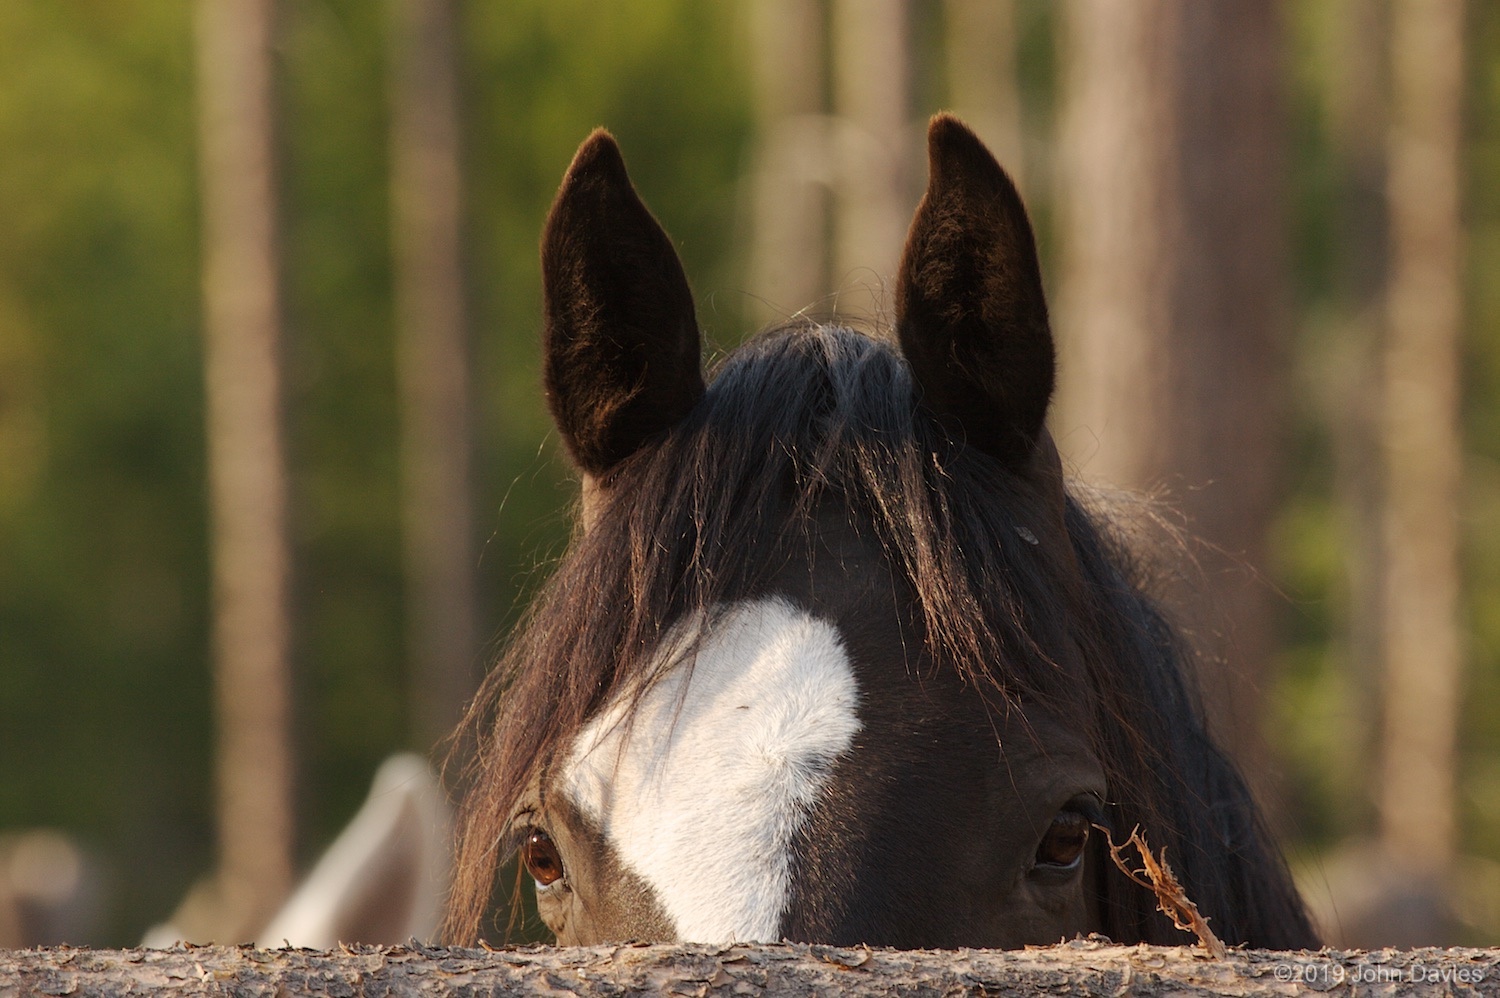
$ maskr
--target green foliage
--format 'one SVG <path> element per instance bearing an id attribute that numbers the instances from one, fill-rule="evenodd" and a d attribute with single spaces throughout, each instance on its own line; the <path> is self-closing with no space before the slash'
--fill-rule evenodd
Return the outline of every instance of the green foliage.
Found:
<path id="1" fill-rule="evenodd" d="M 205 669 L 206 599 L 194 172 L 189 35 L 180 4 L 112 3 L 0 5 L 0 211 L 7 232 L 0 242 L 0 737 L 0 826 L 59 825 L 73 829 L 132 874 L 131 908 L 160 911 L 172 903 L 189 869 L 207 861 L 208 687 Z"/>
<path id="2" fill-rule="evenodd" d="M 191 6 L 165 0 L 0 3 L 0 434 L 0 828 L 57 825 L 80 833 L 114 873 L 117 902 L 102 942 L 127 943 L 162 916 L 212 861 L 211 727 Z M 359 0 L 288 0 L 280 43 L 289 425 L 297 566 L 297 655 L 304 854 L 311 859 L 362 801 L 377 761 L 409 740 L 402 634 L 388 208 L 384 7 Z M 625 142 L 643 190 L 676 238 L 697 284 L 705 323 L 722 342 L 737 340 L 740 303 L 732 284 L 737 188 L 750 120 L 734 10 L 689 2 L 621 6 L 531 1 L 467 5 L 464 35 L 478 387 L 483 404 L 480 513 L 491 633 L 498 637 L 536 572 L 526 569 L 560 545 L 571 489 L 549 443 L 538 381 L 536 237 L 553 190 L 575 146 L 596 123 L 612 126 Z"/>
<path id="3" fill-rule="evenodd" d="M 1493 276 L 1500 273 L 1500 10 L 1493 4 L 1470 5 L 1470 36 L 1475 54 L 1470 71 L 1468 185 L 1466 190 L 1468 275 L 1465 425 L 1468 446 L 1465 507 L 1462 511 L 1466 534 L 1465 560 L 1470 632 L 1470 684 L 1467 692 L 1463 748 L 1464 840 L 1480 855 L 1500 858 L 1500 714 L 1492 706 L 1500 701 L 1500 529 L 1500 378 L 1500 284 Z"/>
<path id="4" fill-rule="evenodd" d="M 1335 89 L 1341 38 L 1350 4 L 1287 7 L 1291 35 L 1292 187 L 1297 332 L 1291 354 L 1297 379 L 1288 495 L 1281 509 L 1276 537 L 1276 581 L 1286 594 L 1284 666 L 1268 703 L 1267 730 L 1286 770 L 1290 823 L 1314 849 L 1372 832 L 1374 767 L 1380 726 L 1376 665 L 1350 646 L 1350 562 L 1372 556 L 1352 530 L 1349 494 L 1340 494 L 1334 481 L 1335 439 L 1358 414 L 1340 405 L 1360 400 L 1347 391 L 1359 376 L 1357 366 L 1375 356 L 1378 321 L 1365 309 L 1382 260 L 1365 241 L 1380 238 L 1382 190 L 1361 188 L 1350 150 L 1339 146 Z M 1500 852 L 1500 716 L 1494 709 L 1500 690 L 1500 536 L 1500 407 L 1500 288 L 1490 276 L 1500 270 L 1500 11 L 1490 4 L 1470 5 L 1464 207 L 1467 260 L 1464 385 L 1465 475 L 1463 502 L 1467 684 L 1460 735 L 1461 850 L 1493 860 Z"/>

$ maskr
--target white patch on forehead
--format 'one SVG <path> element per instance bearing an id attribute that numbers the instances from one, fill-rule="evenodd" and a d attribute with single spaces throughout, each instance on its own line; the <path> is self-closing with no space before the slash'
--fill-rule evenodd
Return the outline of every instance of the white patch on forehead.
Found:
<path id="1" fill-rule="evenodd" d="M 858 690 L 853 669 L 835 627 L 775 598 L 746 602 L 723 613 L 703 639 L 691 671 L 684 667 L 691 629 L 679 627 L 665 643 L 661 661 L 669 670 L 641 699 L 635 716 L 627 721 L 628 703 L 615 703 L 581 731 L 560 778 L 575 807 L 600 827 L 625 865 L 650 885 L 684 942 L 777 941 L 790 887 L 790 840 L 811 809 L 836 757 L 848 749 L 860 725 L 856 713 Z"/>

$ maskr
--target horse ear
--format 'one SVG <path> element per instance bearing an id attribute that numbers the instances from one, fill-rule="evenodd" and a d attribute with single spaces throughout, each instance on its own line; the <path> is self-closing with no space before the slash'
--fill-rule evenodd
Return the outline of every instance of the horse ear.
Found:
<path id="1" fill-rule="evenodd" d="M 679 422 L 703 395 L 699 336 L 690 288 L 669 237 L 635 193 L 616 140 L 599 128 L 580 146 L 565 176 L 548 217 L 542 242 L 545 331 L 544 377 L 549 408 L 575 462 L 584 473 L 598 480 L 652 436 Z"/>
<path id="2" fill-rule="evenodd" d="M 929 127 L 929 185 L 908 234 L 897 285 L 897 328 L 901 348 L 912 369 L 924 405 L 962 433 L 967 442 L 1017 468 L 1029 460 L 1036 446 L 1054 385 L 1055 355 L 1032 230 L 1016 187 L 977 137 L 953 116 L 935 115 Z"/>

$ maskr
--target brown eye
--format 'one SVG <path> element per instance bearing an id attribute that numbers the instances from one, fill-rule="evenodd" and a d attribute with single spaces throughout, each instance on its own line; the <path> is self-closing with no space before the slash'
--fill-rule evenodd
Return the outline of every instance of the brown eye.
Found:
<path id="1" fill-rule="evenodd" d="M 1036 864 L 1054 867 L 1068 867 L 1073 865 L 1081 855 L 1089 837 L 1090 821 L 1086 816 L 1075 811 L 1062 811 L 1055 817 L 1040 843 L 1036 853 Z"/>
<path id="2" fill-rule="evenodd" d="M 563 876 L 563 866 L 561 858 L 556 847 L 547 833 L 538 829 L 533 829 L 528 836 L 521 850 L 521 859 L 526 869 L 539 885 L 546 886 L 553 883 Z"/>

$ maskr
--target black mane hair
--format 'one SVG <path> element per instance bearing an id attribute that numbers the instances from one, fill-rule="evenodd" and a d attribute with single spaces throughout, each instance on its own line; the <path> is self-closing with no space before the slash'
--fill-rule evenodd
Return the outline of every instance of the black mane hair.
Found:
<path id="1" fill-rule="evenodd" d="M 1144 589 L 1142 573 L 1105 516 L 1069 494 L 1064 515 L 1071 551 L 1036 544 L 1029 526 L 1058 515 L 1045 489 L 955 438 L 919 404 L 909 365 L 891 344 L 842 327 L 796 322 L 762 333 L 729 356 L 686 417 L 613 467 L 598 485 L 600 499 L 483 686 L 464 723 L 462 744 L 473 744 L 447 932 L 455 942 L 474 940 L 490 904 L 511 815 L 535 774 L 616 694 L 641 688 L 654 648 L 674 621 L 740 597 L 788 559 L 808 556 L 801 531 L 816 507 L 844 509 L 851 525 L 877 539 L 899 584 L 913 595 L 931 667 L 954 670 L 999 710 L 1034 698 L 1072 705 L 1107 773 L 1112 825 L 1126 832 L 1137 823 L 1168 856 L 1190 895 L 1225 940 L 1275 948 L 1315 942 L 1299 898 L 1239 775 L 1208 738 L 1187 682 L 1188 657 Z M 1182 943 L 1151 897 L 1104 861 L 1095 864 L 1104 932 L 1120 942 Z M 1085 691 L 1059 664 L 1059 649 L 1074 641 L 1088 672 Z"/>
<path id="2" fill-rule="evenodd" d="M 1166 847 L 1166 856 L 1188 893 L 1222 940 L 1278 950 L 1318 945 L 1318 939 L 1284 861 L 1239 771 L 1209 736 L 1195 688 L 1193 653 L 1149 594 L 1153 574 L 1104 512 L 1069 496 L 1067 526 L 1092 605 L 1094 637 L 1104 657 L 1089 656 L 1091 680 L 1101 697 L 1094 743 L 1109 776 L 1113 828 L 1126 835 L 1138 824 L 1156 848 Z M 1105 934 L 1120 942 L 1181 943 L 1184 935 L 1170 926 L 1143 890 L 1133 890 L 1107 861 L 1099 885 Z"/>

